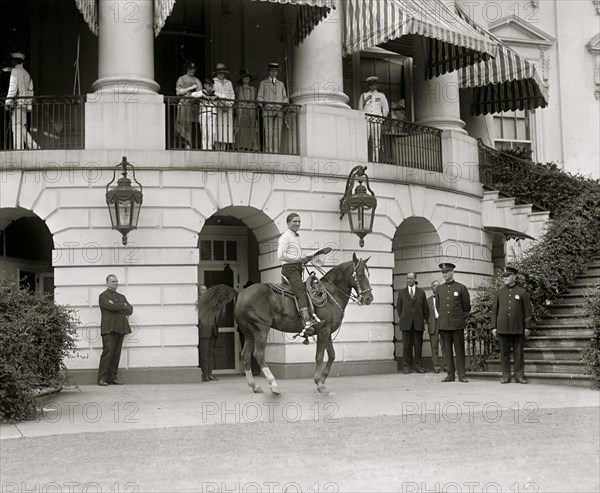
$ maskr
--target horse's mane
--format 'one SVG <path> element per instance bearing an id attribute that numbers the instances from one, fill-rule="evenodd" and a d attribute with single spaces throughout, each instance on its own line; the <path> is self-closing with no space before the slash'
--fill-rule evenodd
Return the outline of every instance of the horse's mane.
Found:
<path id="1" fill-rule="evenodd" d="M 342 276 L 346 276 L 352 272 L 353 268 L 353 261 L 351 260 L 337 265 L 327 272 L 322 278 L 322 280 L 326 280 L 330 282 Z M 365 270 L 369 270 L 367 266 L 362 259 L 359 259 L 359 263 L 363 263 Z"/>

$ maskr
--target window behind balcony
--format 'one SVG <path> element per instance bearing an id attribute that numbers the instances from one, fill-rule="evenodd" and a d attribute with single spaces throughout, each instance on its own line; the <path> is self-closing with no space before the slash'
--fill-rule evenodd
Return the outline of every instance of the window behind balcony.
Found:
<path id="1" fill-rule="evenodd" d="M 532 113 L 526 110 L 519 110 L 515 111 L 504 112 L 494 115 L 494 143 L 497 150 L 514 150 L 521 149 L 531 153 L 533 148 L 531 127 Z"/>

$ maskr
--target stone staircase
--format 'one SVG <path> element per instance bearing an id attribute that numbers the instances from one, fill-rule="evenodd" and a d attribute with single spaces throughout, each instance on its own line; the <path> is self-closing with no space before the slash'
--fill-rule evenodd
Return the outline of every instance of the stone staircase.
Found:
<path id="1" fill-rule="evenodd" d="M 600 284 L 600 259 L 596 259 L 589 264 L 586 272 L 578 277 L 568 292 L 562 295 L 549 309 L 550 313 L 536 324 L 534 333 L 528 340 L 524 351 L 525 361 L 525 372 L 528 382 L 583 386 L 590 386 L 590 376 L 585 374 L 586 369 L 582 361 L 582 350 L 588 344 L 593 332 L 586 327 L 586 320 L 583 316 L 584 293 L 592 289 L 597 289 Z M 485 372 L 470 373 L 471 376 L 475 376 L 500 378 L 501 370 L 499 359 L 488 359 Z"/>

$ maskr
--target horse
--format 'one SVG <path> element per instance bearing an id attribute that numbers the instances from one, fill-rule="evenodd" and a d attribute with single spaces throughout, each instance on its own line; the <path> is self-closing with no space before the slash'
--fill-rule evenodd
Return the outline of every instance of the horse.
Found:
<path id="1" fill-rule="evenodd" d="M 303 328 L 301 319 L 293 299 L 276 293 L 268 284 L 258 283 L 250 286 L 239 293 L 231 287 L 222 284 L 209 288 L 198 302 L 199 317 L 202 323 L 215 323 L 223 314 L 227 305 L 231 302 L 235 303 L 234 318 L 245 339 L 242 356 L 247 383 L 254 393 L 263 393 L 262 388 L 255 381 L 251 369 L 251 355 L 253 354 L 269 384 L 272 393 L 279 395 L 280 391 L 276 381 L 265 361 L 265 350 L 268 334 L 271 328 L 287 333 L 299 333 Z M 315 327 L 317 342 L 314 379 L 318 393 L 329 393 L 325 383 L 335 359 L 332 335 L 341 325 L 345 309 L 350 298 L 356 299 L 359 304 L 368 305 L 374 300 L 368 276 L 367 260 L 357 258 L 354 253 L 351 261 L 342 263 L 329 270 L 321 279 L 327 295 L 327 303 L 321 307 L 315 307 L 316 314 L 321 321 Z M 327 363 L 323 365 L 325 349 L 328 355 Z M 352 290 L 357 293 L 354 297 Z"/>

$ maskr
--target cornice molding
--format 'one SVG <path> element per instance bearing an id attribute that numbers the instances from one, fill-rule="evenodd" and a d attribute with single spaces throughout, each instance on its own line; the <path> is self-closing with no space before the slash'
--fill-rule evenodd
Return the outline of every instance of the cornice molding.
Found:
<path id="1" fill-rule="evenodd" d="M 535 46 L 548 48 L 552 46 L 556 43 L 556 39 L 545 32 L 537 28 L 528 22 L 513 14 L 512 14 L 489 24 L 488 29 L 502 40 L 508 44 L 528 46 Z M 509 38 L 494 32 L 507 25 L 511 25 L 521 32 L 526 35 L 527 39 L 519 38 Z"/>

